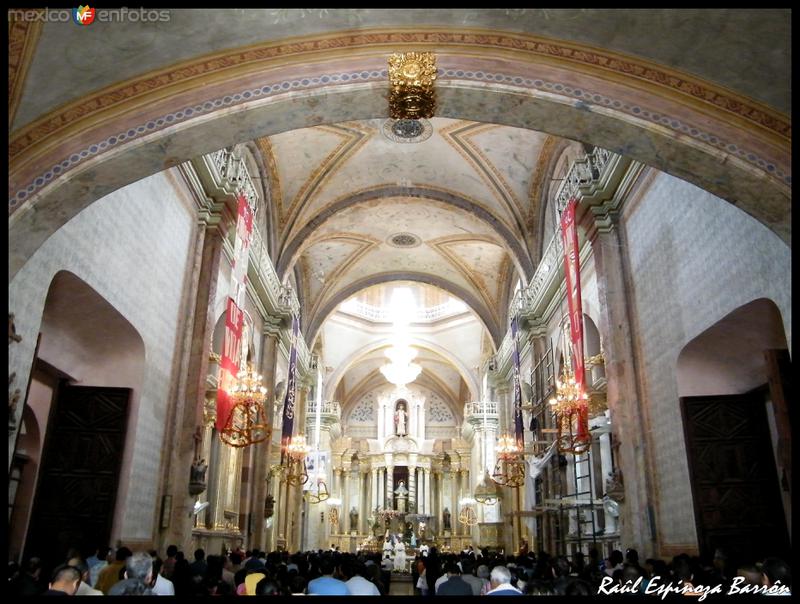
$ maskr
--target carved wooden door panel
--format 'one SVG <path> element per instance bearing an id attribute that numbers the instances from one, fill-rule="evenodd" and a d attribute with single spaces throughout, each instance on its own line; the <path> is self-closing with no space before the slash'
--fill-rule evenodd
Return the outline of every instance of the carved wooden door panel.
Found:
<path id="1" fill-rule="evenodd" d="M 732 396 L 689 397 L 681 399 L 699 545 L 702 552 L 713 553 L 715 548 L 722 547 L 733 553 L 738 552 L 756 560 L 763 555 L 785 555 L 788 551 L 788 539 L 767 420 L 763 395 L 752 393 Z"/>
<path id="2" fill-rule="evenodd" d="M 61 562 L 69 546 L 89 551 L 99 545 L 114 545 L 109 543 L 119 479 L 119 473 L 124 450 L 130 388 L 78 387 L 62 383 L 49 420 L 33 513 L 26 543 L 26 555 L 38 555 L 44 558 L 54 557 L 53 563 Z"/>

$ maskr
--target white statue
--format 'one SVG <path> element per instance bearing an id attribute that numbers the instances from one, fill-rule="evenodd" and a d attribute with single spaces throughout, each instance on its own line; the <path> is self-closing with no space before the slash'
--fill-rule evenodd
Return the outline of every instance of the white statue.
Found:
<path id="1" fill-rule="evenodd" d="M 402 512 L 406 512 L 407 496 L 409 492 L 406 488 L 404 483 L 401 479 L 398 486 L 394 491 L 397 501 L 397 507 L 398 511 Z"/>
<path id="2" fill-rule="evenodd" d="M 397 572 L 405 571 L 406 563 L 406 556 L 405 545 L 402 541 L 398 541 L 394 548 L 394 571 Z"/>
<path id="3" fill-rule="evenodd" d="M 402 403 L 400 403 L 395 414 L 395 419 L 396 435 L 401 436 L 405 436 L 407 433 L 406 424 L 407 414 L 405 410 L 405 405 Z"/>

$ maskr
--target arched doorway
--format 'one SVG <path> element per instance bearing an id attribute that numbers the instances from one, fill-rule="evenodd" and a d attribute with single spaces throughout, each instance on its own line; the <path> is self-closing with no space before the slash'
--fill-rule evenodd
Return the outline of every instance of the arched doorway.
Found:
<path id="1" fill-rule="evenodd" d="M 787 556 L 791 550 L 787 527 L 791 526 L 790 496 L 791 462 L 789 455 L 791 435 L 787 408 L 790 364 L 781 314 L 774 303 L 766 299 L 759 299 L 738 308 L 698 335 L 683 348 L 677 360 L 677 375 L 690 475 L 692 485 L 699 550 L 711 555 L 718 547 L 728 551 L 728 556 L 745 556 L 754 560 L 769 555 Z"/>
<path id="2" fill-rule="evenodd" d="M 27 405 L 35 416 L 43 436 L 36 486 L 23 482 L 19 489 L 20 514 L 15 520 L 28 526 L 24 544 L 25 556 L 39 555 L 47 569 L 62 561 L 69 548 L 77 548 L 87 555 L 96 547 L 110 544 L 119 530 L 122 513 L 118 502 L 123 501 L 129 484 L 119 477 L 129 475 L 133 451 L 130 445 L 136 427 L 130 418 L 136 418 L 144 364 L 144 343 L 136 330 L 118 311 L 93 289 L 72 273 L 63 271 L 56 274 L 49 289 L 41 321 L 39 348 L 35 359 Z M 28 507 L 29 514 L 20 513 Z"/>

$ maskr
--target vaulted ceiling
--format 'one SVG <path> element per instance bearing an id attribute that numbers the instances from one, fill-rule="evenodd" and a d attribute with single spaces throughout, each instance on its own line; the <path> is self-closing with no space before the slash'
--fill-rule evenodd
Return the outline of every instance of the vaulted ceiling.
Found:
<path id="1" fill-rule="evenodd" d="M 520 278 L 526 281 L 532 274 L 538 242 L 540 190 L 555 153 L 567 142 L 532 130 L 440 118 L 425 121 L 426 132 L 411 143 L 391 133 L 392 122 L 384 118 L 294 130 L 255 141 L 269 173 L 270 196 L 277 209 L 279 249 L 277 267 L 280 276 L 295 275 L 309 326 L 306 334 L 313 338 L 325 317 L 345 298 L 375 283 L 409 279 L 436 285 L 468 303 L 495 339 L 504 332 L 509 292 Z"/>

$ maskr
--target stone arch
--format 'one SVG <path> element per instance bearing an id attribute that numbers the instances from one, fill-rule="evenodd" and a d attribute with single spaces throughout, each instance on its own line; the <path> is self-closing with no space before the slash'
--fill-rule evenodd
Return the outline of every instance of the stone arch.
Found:
<path id="1" fill-rule="evenodd" d="M 100 536 L 112 543 L 122 531 L 129 491 L 137 487 L 128 479 L 134 472 L 134 441 L 137 431 L 146 429 L 147 423 L 140 413 L 140 403 L 144 390 L 146 345 L 139 332 L 122 313 L 92 287 L 72 272 L 61 270 L 54 275 L 46 297 L 39 330 L 41 338 L 35 362 L 63 381 L 82 387 L 131 389 L 124 412 L 124 431 L 119 450 L 109 444 L 114 439 L 99 436 L 97 441 L 88 440 L 83 460 L 116 452 L 119 470 L 114 497 L 105 497 L 106 507 L 98 506 L 98 517 L 108 517 L 108 534 L 104 536 L 86 533 L 79 536 L 89 544 Z M 48 416 L 59 403 L 60 386 L 47 401 L 32 401 L 32 405 L 44 405 Z M 76 412 L 76 434 L 97 419 Z M 37 546 L 36 541 L 41 538 L 31 524 L 26 542 L 26 551 Z M 43 512 L 38 512 L 42 481 L 39 479 L 32 512 L 34 518 Z M 76 477 L 75 492 L 95 488 L 88 478 L 83 482 Z M 110 416 L 121 411 L 99 401 L 96 408 L 101 408 Z M 54 422 L 43 427 L 44 443 L 48 441 Z M 49 464 L 47 449 L 42 451 L 42 470 Z M 75 517 L 75 527 L 82 527 L 84 523 Z M 112 483 L 106 482 L 103 488 L 109 488 Z"/>
<path id="2" fill-rule="evenodd" d="M 362 358 L 372 352 L 391 345 L 392 341 L 389 337 L 374 341 L 355 351 L 347 358 L 342 361 L 326 381 L 325 396 L 327 401 L 332 399 L 340 381 L 351 367 Z M 461 377 L 469 388 L 472 396 L 477 398 L 479 391 L 477 379 L 470 373 L 468 368 L 455 357 L 446 349 L 434 343 L 429 341 L 412 338 L 409 345 L 429 350 L 444 358 L 455 367 Z"/>
<path id="3" fill-rule="evenodd" d="M 296 258 L 302 253 L 303 244 L 309 241 L 314 231 L 339 212 L 356 205 L 383 198 L 400 197 L 418 198 L 440 202 L 467 212 L 474 215 L 491 226 L 508 250 L 518 271 L 527 279 L 531 277 L 534 269 L 533 264 L 524 247 L 520 242 L 521 236 L 514 233 L 491 213 L 471 200 L 452 192 L 424 187 L 384 186 L 356 193 L 331 205 L 306 223 L 293 239 L 286 244 L 281 253 L 276 269 L 279 276 L 284 274 L 296 262 Z"/>
<path id="4" fill-rule="evenodd" d="M 347 59 L 330 55 L 330 35 L 322 36 L 325 46 L 306 40 L 302 45 L 287 44 L 279 66 L 266 48 L 233 49 L 211 65 L 204 56 L 180 65 L 173 78 L 153 73 L 107 88 L 51 112 L 16 134 L 10 145 L 10 275 L 11 279 L 48 237 L 89 204 L 112 191 L 200 154 L 278 132 L 321 124 L 386 116 L 385 49 L 374 41 L 394 33 L 375 31 L 369 36 L 340 36 L 341 50 L 358 50 Z M 785 243 L 790 241 L 790 123 L 782 115 L 700 79 L 626 56 L 598 68 L 597 50 L 503 32 L 442 30 L 435 34 L 443 74 L 438 83 L 438 115 L 532 129 L 588 143 L 621 153 L 685 180 L 737 205 L 779 235 Z M 401 46 L 425 43 L 432 31 L 393 41 Z M 185 80 L 203 71 L 205 87 L 187 87 Z M 586 91 L 564 84 L 578 73 L 586 80 Z M 548 66 L 548 78 L 530 80 L 531 70 Z M 84 131 L 81 137 L 70 137 L 65 125 Z M 307 71 L 301 80 L 293 75 L 300 64 Z M 113 98 L 129 98 L 109 109 Z M 247 62 L 247 70 L 237 70 L 240 62 Z"/>
<path id="5" fill-rule="evenodd" d="M 676 362 L 676 374 L 679 396 L 735 394 L 746 392 L 767 382 L 766 362 L 762 351 L 769 349 L 786 349 L 787 345 L 781 313 L 773 301 L 766 298 L 759 298 L 737 308 L 696 336 L 681 349 Z"/>
<path id="6" fill-rule="evenodd" d="M 325 320 L 335 309 L 342 302 L 362 290 L 374 285 L 395 281 L 415 281 L 439 287 L 465 303 L 478 317 L 491 337 L 496 350 L 499 346 L 504 335 L 502 328 L 493 317 L 485 305 L 469 292 L 454 284 L 435 275 L 413 272 L 393 272 L 374 275 L 355 282 L 340 291 L 324 305 L 320 309 L 310 320 L 304 332 L 307 341 L 312 343 L 309 347 L 313 349 L 316 338 Z"/>

